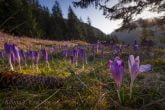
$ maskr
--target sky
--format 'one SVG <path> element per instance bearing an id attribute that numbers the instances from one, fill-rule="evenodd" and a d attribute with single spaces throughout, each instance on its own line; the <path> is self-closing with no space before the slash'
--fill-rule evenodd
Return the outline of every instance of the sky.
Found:
<path id="1" fill-rule="evenodd" d="M 106 18 L 105 19 L 105 15 L 104 17 L 103 14 L 102 10 L 96 9 L 92 6 L 88 7 L 89 8 L 84 9 L 77 7 L 78 8 L 73 7 L 72 1 L 77 1 L 75 0 L 57 0 L 59 3 L 61 7 L 63 14 L 64 18 L 67 18 L 68 10 L 68 8 L 70 5 L 79 19 L 81 17 L 84 22 L 87 22 L 87 18 L 88 16 L 91 20 L 91 25 L 99 29 L 104 32 L 104 33 L 109 34 L 115 30 L 115 29 L 119 28 L 121 24 L 121 20 L 110 20 Z M 50 11 L 51 11 L 53 4 L 54 6 L 55 0 L 39 0 L 39 3 L 43 6 L 44 6 L 48 7 Z M 154 16 L 160 16 L 156 13 L 152 13 L 146 10 L 145 10 L 142 14 L 137 16 L 136 18 L 150 18 Z M 113 0 L 107 5 L 111 6 L 117 3 L 118 0 Z"/>

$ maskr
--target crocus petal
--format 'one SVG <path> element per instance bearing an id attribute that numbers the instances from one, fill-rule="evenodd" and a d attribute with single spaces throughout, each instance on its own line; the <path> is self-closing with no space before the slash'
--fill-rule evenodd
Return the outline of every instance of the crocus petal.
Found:
<path id="1" fill-rule="evenodd" d="M 129 73 L 131 73 L 131 63 L 129 59 L 128 61 Z"/>
<path id="2" fill-rule="evenodd" d="M 122 64 L 122 60 L 121 62 L 120 57 L 116 56 L 118 57 L 115 57 L 115 60 L 119 66 L 120 65 Z"/>
<path id="3" fill-rule="evenodd" d="M 130 64 L 132 67 L 135 61 L 134 55 L 130 55 L 129 58 Z"/>
<path id="4" fill-rule="evenodd" d="M 130 73 L 131 77 L 131 80 L 134 81 L 136 77 L 139 72 L 139 69 L 137 63 L 134 63 L 132 67 L 131 68 L 131 75 Z"/>
<path id="5" fill-rule="evenodd" d="M 138 55 L 135 59 L 135 63 L 137 64 L 137 67 L 139 70 L 140 60 Z"/>
<path id="6" fill-rule="evenodd" d="M 111 66 L 113 62 L 112 60 L 109 60 L 108 64 L 109 62 L 109 66 L 111 70 Z"/>
<path id="7" fill-rule="evenodd" d="M 152 70 L 152 66 L 149 64 L 145 64 L 147 65 L 140 65 L 140 67 L 139 71 L 142 72 L 148 72 Z"/>
<path id="8" fill-rule="evenodd" d="M 132 73 L 132 69 L 131 69 L 134 63 L 135 62 L 134 57 L 133 55 L 130 55 L 128 59 L 128 63 L 130 75 Z"/>

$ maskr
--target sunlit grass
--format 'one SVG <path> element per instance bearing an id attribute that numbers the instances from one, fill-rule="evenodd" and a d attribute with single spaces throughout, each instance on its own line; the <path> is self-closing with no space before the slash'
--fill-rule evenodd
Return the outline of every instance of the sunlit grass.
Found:
<path id="1" fill-rule="evenodd" d="M 146 105 L 165 97 L 165 84 L 164 65 L 163 50 L 153 49 L 154 59 L 151 60 L 152 56 L 147 57 L 142 55 L 143 51 L 139 54 L 141 58 L 141 63 L 144 64 L 148 63 L 153 65 L 154 67 L 152 72 L 139 74 L 134 84 L 133 91 L 132 100 L 129 99 L 129 88 L 130 78 L 128 70 L 127 62 L 128 54 L 127 52 L 122 52 L 121 57 L 125 63 L 126 68 L 125 71 L 123 83 L 120 93 L 121 97 L 121 102 L 119 102 L 115 88 L 115 83 L 111 76 L 108 65 L 107 64 L 109 59 L 113 59 L 115 55 L 107 48 L 103 59 L 101 59 L 100 54 L 93 56 L 92 55 L 88 56 L 88 63 L 83 69 L 81 61 L 78 66 L 72 65 L 68 59 L 54 57 L 53 61 L 50 60 L 50 69 L 46 68 L 44 63 L 42 60 L 39 64 L 39 70 L 29 66 L 22 66 L 22 70 L 16 69 L 17 72 L 25 74 L 43 75 L 47 75 L 61 78 L 64 80 L 64 84 L 62 88 L 56 89 L 49 89 L 43 88 L 31 90 L 27 88 L 21 89 L 5 89 L 0 91 L 0 108 L 11 109 L 7 107 L 14 107 L 18 109 L 28 109 L 26 110 L 35 109 L 41 109 L 47 110 L 45 109 L 54 110 L 76 110 L 74 109 L 83 110 L 95 110 L 120 109 L 124 109 L 126 110 L 135 108 L 140 109 L 141 107 L 145 107 L 149 109 L 156 109 L 160 110 L 165 108 L 164 102 L 154 103 L 148 106 Z M 5 62 L 1 67 L 1 71 L 7 70 L 7 67 L 3 66 L 7 63 Z M 76 74 L 72 74 L 69 68 L 75 73 Z M 53 94 L 53 95 L 50 99 L 49 97 Z M 48 97 L 49 99 L 45 101 Z M 41 102 L 46 101 L 43 103 Z"/>

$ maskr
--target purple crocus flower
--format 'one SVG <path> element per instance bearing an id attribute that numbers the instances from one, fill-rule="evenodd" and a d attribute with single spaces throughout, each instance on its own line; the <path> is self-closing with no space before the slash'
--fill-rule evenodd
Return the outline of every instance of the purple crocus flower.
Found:
<path id="1" fill-rule="evenodd" d="M 63 50 L 62 52 L 62 56 L 66 58 L 68 57 L 68 51 L 67 50 Z"/>
<path id="2" fill-rule="evenodd" d="M 139 50 L 139 46 L 136 40 L 135 40 L 133 45 L 133 49 L 135 52 Z"/>
<path id="3" fill-rule="evenodd" d="M 116 57 L 114 60 L 114 61 L 109 60 L 109 66 L 112 73 L 112 77 L 113 77 L 116 83 L 118 89 L 120 89 L 122 82 L 124 71 L 124 64 L 122 60 L 121 61 L 120 57 Z"/>
<path id="4" fill-rule="evenodd" d="M 43 57 L 46 63 L 47 61 L 48 63 L 48 54 L 45 48 L 41 50 Z"/>
<path id="5" fill-rule="evenodd" d="M 20 51 L 19 49 L 19 54 L 21 59 L 22 59 L 24 64 L 27 65 L 26 62 L 26 56 L 25 52 L 21 49 Z"/>
<path id="6" fill-rule="evenodd" d="M 0 51 L 0 58 L 4 59 L 2 58 L 4 58 L 4 54 L 3 51 Z"/>
<path id="7" fill-rule="evenodd" d="M 113 46 L 114 53 L 117 54 L 118 54 L 122 51 L 120 47 L 118 46 Z"/>
<path id="8" fill-rule="evenodd" d="M 4 49 L 6 54 L 10 54 L 11 52 L 11 45 L 7 43 L 4 44 Z"/>
<path id="9" fill-rule="evenodd" d="M 20 60 L 19 49 L 14 43 L 12 46 L 12 50 L 14 54 L 14 56 L 18 64 L 19 63 L 20 65 Z"/>
<path id="10" fill-rule="evenodd" d="M 39 69 L 38 66 L 39 61 L 40 57 L 40 56 L 39 52 L 35 51 L 33 51 L 33 61 L 35 65 L 37 70 Z"/>
<path id="11" fill-rule="evenodd" d="M 14 60 L 14 56 L 11 50 L 11 46 L 13 46 L 7 43 L 4 44 L 4 49 L 6 55 L 7 55 L 9 66 L 10 64 L 10 68 L 13 72 L 14 70 L 13 64 Z"/>
<path id="12" fill-rule="evenodd" d="M 134 81 L 137 76 L 139 72 L 140 62 L 139 57 L 138 55 L 135 59 L 133 55 L 130 55 L 128 61 L 129 70 L 131 78 L 130 89 L 130 98 L 132 98 L 132 90 Z"/>
<path id="13" fill-rule="evenodd" d="M 78 49 L 77 48 L 72 50 L 71 49 L 70 54 L 71 62 L 72 64 L 76 64 L 77 67 L 78 63 Z"/>
<path id="14" fill-rule="evenodd" d="M 48 62 L 49 59 L 48 54 L 45 48 L 44 47 L 41 51 L 46 64 L 49 69 L 49 60 Z"/>
<path id="15" fill-rule="evenodd" d="M 77 49 L 79 48 L 74 48 L 76 49 L 73 49 L 72 53 L 74 57 L 78 57 L 79 50 Z"/>
<path id="16" fill-rule="evenodd" d="M 31 62 L 29 63 L 33 63 L 32 58 L 33 60 L 33 52 L 30 50 L 26 52 L 26 56 L 28 61 L 29 61 Z M 33 65 L 34 64 L 32 64 L 32 65 Z"/>
<path id="17" fill-rule="evenodd" d="M 138 74 L 139 72 L 140 62 L 139 57 L 138 55 L 135 59 L 133 55 L 130 55 L 128 61 L 129 70 L 131 78 L 132 83 L 133 82 Z"/>
<path id="18" fill-rule="evenodd" d="M 86 63 L 87 65 L 87 55 L 84 49 L 80 48 L 79 49 L 79 55 L 82 59 L 84 65 Z"/>
<path id="19" fill-rule="evenodd" d="M 19 54 L 22 59 L 25 59 L 25 52 L 21 49 L 20 51 L 19 49 Z"/>

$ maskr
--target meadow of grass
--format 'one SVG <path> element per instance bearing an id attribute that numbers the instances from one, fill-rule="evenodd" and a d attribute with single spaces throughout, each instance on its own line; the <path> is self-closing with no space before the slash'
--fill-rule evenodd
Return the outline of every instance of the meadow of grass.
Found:
<path id="1" fill-rule="evenodd" d="M 115 87 L 115 83 L 111 75 L 108 64 L 108 60 L 112 59 L 116 56 L 108 46 L 104 48 L 104 53 L 105 54 L 101 55 L 101 51 L 93 56 L 90 50 L 86 47 L 88 58 L 88 64 L 86 64 L 84 69 L 80 61 L 77 66 L 70 63 L 69 59 L 65 59 L 59 54 L 61 53 L 56 53 L 50 61 L 50 69 L 46 68 L 44 62 L 41 61 L 39 64 L 39 70 L 34 69 L 29 66 L 27 67 L 23 66 L 21 70 L 15 68 L 15 72 L 21 74 L 46 75 L 61 78 L 63 81 L 63 86 L 59 88 L 48 89 L 44 87 L 36 88 L 29 88 L 31 89 L 25 87 L 20 89 L 13 87 L 2 89 L 0 91 L 0 109 L 5 110 L 31 110 L 35 109 L 44 110 L 110 110 L 131 110 L 133 109 L 164 110 L 165 108 L 165 50 L 154 47 L 149 50 L 144 48 L 140 50 L 137 54 L 140 58 L 141 64 L 151 64 L 153 67 L 153 71 L 145 73 L 140 73 L 136 79 L 133 88 L 133 95 L 132 99 L 129 99 L 129 92 L 130 76 L 128 70 L 127 62 L 129 54 L 134 54 L 131 48 L 125 48 L 120 55 L 125 64 L 125 68 L 124 77 L 120 93 L 121 98 L 121 102 L 119 102 L 116 91 Z M 24 38 L 24 42 L 22 39 L 16 40 L 10 40 L 15 43 L 20 47 L 28 46 L 28 44 L 33 45 L 32 48 L 39 44 L 50 46 L 55 45 L 64 44 L 64 42 L 50 41 L 36 40 L 28 38 Z M 8 70 L 8 65 L 0 59 L 0 72 L 7 73 L 11 73 Z M 69 42 L 69 44 L 77 45 L 77 42 Z M 81 43 L 81 45 L 85 47 L 87 43 Z M 26 42 L 25 41 L 29 43 L 26 44 L 21 44 Z M 2 41 L 1 43 L 1 44 L 5 41 Z"/>

